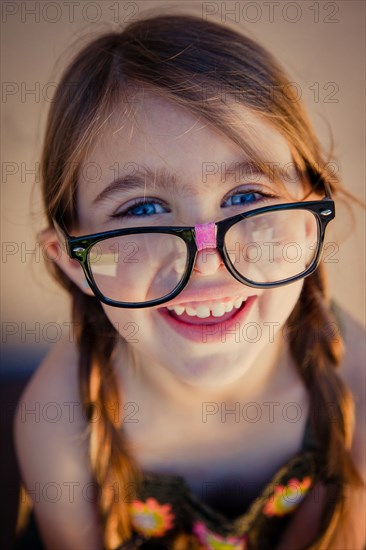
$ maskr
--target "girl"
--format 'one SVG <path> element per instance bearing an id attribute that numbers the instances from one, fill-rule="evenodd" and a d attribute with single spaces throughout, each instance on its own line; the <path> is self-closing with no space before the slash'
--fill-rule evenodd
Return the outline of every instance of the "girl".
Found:
<path id="1" fill-rule="evenodd" d="M 36 372 L 21 399 L 28 409 L 54 402 L 58 421 L 17 415 L 15 431 L 18 456 L 26 488 L 32 496 L 36 519 L 45 547 L 54 550 L 138 548 L 205 549 L 246 549 L 363 548 L 365 543 L 363 478 L 363 407 L 360 334 L 329 300 L 323 266 L 319 263 L 324 233 L 335 214 L 333 198 L 342 192 L 282 69 L 267 51 L 247 37 L 221 25 L 191 16 L 154 16 L 129 24 L 123 32 L 103 35 L 81 50 L 64 74 L 49 114 L 42 161 L 43 198 L 49 226 L 41 235 L 43 244 L 54 251 L 56 277 L 71 294 L 74 333 L 55 347 Z M 352 352 L 344 356 L 338 325 Z"/>

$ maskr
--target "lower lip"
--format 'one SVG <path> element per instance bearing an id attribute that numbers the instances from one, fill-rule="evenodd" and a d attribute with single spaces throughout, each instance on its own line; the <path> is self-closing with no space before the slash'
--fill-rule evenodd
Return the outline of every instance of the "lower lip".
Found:
<path id="1" fill-rule="evenodd" d="M 230 319 L 220 322 L 207 324 L 190 324 L 182 321 L 172 316 L 166 308 L 157 310 L 165 322 L 176 332 L 185 338 L 194 342 L 206 343 L 212 343 L 228 341 L 235 336 L 237 329 L 236 325 L 244 322 L 252 309 L 258 296 L 250 296 Z"/>

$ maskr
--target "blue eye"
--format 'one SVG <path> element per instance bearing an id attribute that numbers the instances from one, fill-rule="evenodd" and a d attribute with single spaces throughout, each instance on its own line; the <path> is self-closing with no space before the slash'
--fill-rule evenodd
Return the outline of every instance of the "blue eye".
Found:
<path id="1" fill-rule="evenodd" d="M 249 204 L 260 201 L 262 197 L 259 193 L 249 192 L 238 193 L 231 196 L 227 199 L 225 201 L 223 206 L 227 206 L 244 205 Z M 232 204 L 230 205 L 226 204 L 231 200 L 232 200 Z"/>
<path id="2" fill-rule="evenodd" d="M 158 214 L 164 213 L 164 207 L 158 202 L 152 200 L 150 201 L 136 201 L 135 205 L 132 206 L 122 211 L 116 213 L 113 217 L 147 217 Z"/>

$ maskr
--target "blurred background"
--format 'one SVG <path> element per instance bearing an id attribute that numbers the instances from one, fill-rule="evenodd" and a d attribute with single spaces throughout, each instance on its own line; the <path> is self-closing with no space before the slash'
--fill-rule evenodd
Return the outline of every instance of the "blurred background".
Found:
<path id="1" fill-rule="evenodd" d="M 53 282 L 46 270 L 47 255 L 37 243 L 36 233 L 44 227 L 37 174 L 46 116 L 61 72 L 76 51 L 94 36 L 111 29 L 115 29 L 147 13 L 194 13 L 200 17 L 225 23 L 243 31 L 260 42 L 276 56 L 287 70 L 300 98 L 304 101 L 317 133 L 326 147 L 334 141 L 335 160 L 334 170 L 340 173 L 345 186 L 357 197 L 365 201 L 365 2 L 356 0 L 320 1 L 227 1 L 223 2 L 179 1 L 93 1 L 66 2 L 58 1 L 2 1 L 1 68 L 2 86 L 1 109 L 1 220 L 2 242 L 1 273 L 2 333 L 2 374 L 8 382 L 3 387 L 3 405 L 2 426 L 8 435 L 11 431 L 11 418 L 22 388 L 41 358 L 50 346 L 70 331 L 69 304 L 66 295 Z M 352 215 L 341 201 L 337 206 L 337 218 L 329 235 L 326 259 L 332 296 L 360 323 L 365 324 L 365 218 L 363 208 L 355 207 Z M 14 486 L 3 501 L 7 507 L 18 498 L 18 489 Z M 12 444 L 9 437 L 9 444 L 3 455 L 9 463 L 14 459 Z"/>

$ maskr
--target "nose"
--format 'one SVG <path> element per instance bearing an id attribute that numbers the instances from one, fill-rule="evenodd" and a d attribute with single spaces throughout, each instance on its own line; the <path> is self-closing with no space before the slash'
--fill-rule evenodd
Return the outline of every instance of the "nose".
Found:
<path id="1" fill-rule="evenodd" d="M 223 264 L 222 260 L 217 250 L 213 248 L 205 248 L 197 253 L 195 264 L 193 269 L 195 273 L 199 273 L 202 275 L 214 275 L 217 271 Z"/>
<path id="2" fill-rule="evenodd" d="M 203 224 L 199 224 L 194 227 L 195 233 L 195 238 L 198 251 L 194 267 L 194 271 L 204 275 L 212 275 L 218 270 L 223 263 L 219 253 L 216 248 L 216 226 L 214 222 Z"/>

